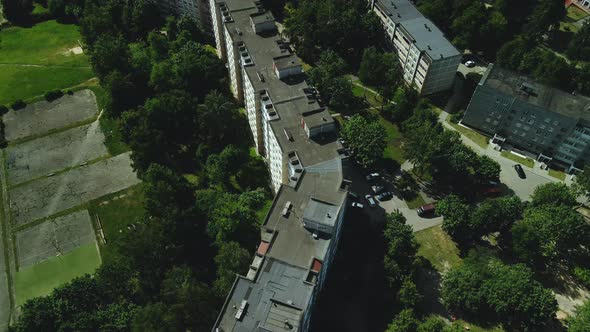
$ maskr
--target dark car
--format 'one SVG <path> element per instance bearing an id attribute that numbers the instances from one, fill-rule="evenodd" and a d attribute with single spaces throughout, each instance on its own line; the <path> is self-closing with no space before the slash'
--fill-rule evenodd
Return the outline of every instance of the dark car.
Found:
<path id="1" fill-rule="evenodd" d="M 521 179 L 525 179 L 526 177 L 526 175 L 521 165 L 519 164 L 515 164 L 514 167 L 518 175 Z"/>
<path id="2" fill-rule="evenodd" d="M 393 193 L 391 192 L 384 192 L 376 196 L 379 201 L 382 201 L 390 199 L 393 197 Z"/>
<path id="3" fill-rule="evenodd" d="M 417 209 L 417 214 L 420 216 L 425 216 L 434 215 L 436 206 L 435 203 L 430 203 L 432 204 L 428 204 L 424 205 Z"/>

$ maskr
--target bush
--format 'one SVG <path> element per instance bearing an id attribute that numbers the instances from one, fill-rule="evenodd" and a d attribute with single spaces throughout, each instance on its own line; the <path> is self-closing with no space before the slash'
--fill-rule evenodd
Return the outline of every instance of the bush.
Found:
<path id="1" fill-rule="evenodd" d="M 46 92 L 44 96 L 46 100 L 50 102 L 62 97 L 64 95 L 62 91 L 60 90 L 54 90 L 52 91 Z"/>
<path id="2" fill-rule="evenodd" d="M 75 93 L 71 90 L 67 90 L 64 92 L 68 95 L 72 95 Z"/>
<path id="3" fill-rule="evenodd" d="M 464 113 L 464 111 L 460 111 L 460 112 L 452 114 L 451 113 L 450 120 L 451 122 L 457 124 L 462 120 Z"/>
<path id="4" fill-rule="evenodd" d="M 9 111 L 9 108 L 8 107 L 4 105 L 0 105 L 0 116 L 4 115 L 5 114 Z"/>
<path id="5" fill-rule="evenodd" d="M 574 270 L 574 276 L 582 283 L 587 287 L 590 287 L 590 269 L 588 268 L 576 267 Z"/>
<path id="6" fill-rule="evenodd" d="M 27 103 L 22 100 L 18 99 L 20 100 L 18 100 L 14 102 L 10 105 L 13 110 L 19 110 L 26 107 Z"/>

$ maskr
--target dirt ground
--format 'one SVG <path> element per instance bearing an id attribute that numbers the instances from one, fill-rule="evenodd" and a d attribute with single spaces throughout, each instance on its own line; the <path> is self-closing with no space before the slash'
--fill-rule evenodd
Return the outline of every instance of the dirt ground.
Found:
<path id="1" fill-rule="evenodd" d="M 28 105 L 26 108 L 16 111 L 12 110 L 3 116 L 3 120 L 6 126 L 5 133 L 6 139 L 9 141 L 20 139 L 30 136 L 43 134 L 55 129 L 62 128 L 91 118 L 97 114 L 97 108 L 96 99 L 93 93 L 89 90 L 83 90 L 70 95 L 66 95 L 58 100 L 51 102 L 43 101 Z"/>
<path id="2" fill-rule="evenodd" d="M 49 177 L 44 178 L 12 188 L 9 192 L 13 222 L 18 226 L 52 215 L 60 211 L 75 207 L 89 201 L 110 193 L 122 190 L 140 182 L 132 168 L 129 153 L 120 155 Z"/>
<path id="3" fill-rule="evenodd" d="M 90 216 L 87 210 L 82 210 L 51 220 L 47 220 L 40 224 L 16 233 L 16 242 L 19 267 L 25 267 L 30 266 L 41 262 L 57 255 L 62 255 L 80 246 L 87 244 L 96 242 L 96 240 Z"/>
<path id="4" fill-rule="evenodd" d="M 108 151 L 104 145 L 104 136 L 100 129 L 97 120 L 92 124 L 74 128 L 56 134 L 25 142 L 14 146 L 10 146 L 7 150 L 7 159 L 8 179 L 9 185 L 13 185 L 67 168 L 79 165 L 97 158 L 108 155 Z"/>

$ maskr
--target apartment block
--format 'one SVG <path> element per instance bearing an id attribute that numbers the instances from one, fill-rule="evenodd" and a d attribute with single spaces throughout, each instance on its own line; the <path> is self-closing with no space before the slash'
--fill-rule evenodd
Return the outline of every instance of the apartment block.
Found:
<path id="1" fill-rule="evenodd" d="M 590 98 L 580 95 L 567 93 L 541 84 L 525 76 L 501 68 L 492 64 L 481 79 L 468 106 L 462 123 L 482 131 L 492 136 L 495 143 L 506 143 L 537 155 L 537 159 L 547 163 L 551 162 L 565 166 L 571 171 L 579 170 L 584 163 L 590 162 Z"/>
<path id="2" fill-rule="evenodd" d="M 404 79 L 407 84 L 414 87 L 423 96 L 451 89 L 458 66 L 461 60 L 461 54 L 445 37 L 435 24 L 423 16 L 409 0 L 369 0 L 372 9 L 382 21 L 389 46 L 396 52 L 402 69 Z"/>
<path id="3" fill-rule="evenodd" d="M 248 121 L 257 152 L 266 159 L 269 169 L 272 188 L 276 196 L 261 229 L 261 240 L 249 270 L 238 276 L 214 326 L 212 331 L 307 331 L 317 296 L 323 287 L 339 241 L 347 206 L 349 182 L 344 179 L 345 160 L 343 148 L 338 141 L 335 122 L 326 108 L 320 104 L 317 91 L 307 84 L 301 61 L 278 32 L 273 15 L 256 0 L 210 0 L 211 20 L 219 57 L 225 61 L 229 72 L 231 89 L 236 99 L 245 105 Z"/>
<path id="4" fill-rule="evenodd" d="M 590 0 L 566 0 L 565 2 L 566 6 L 573 5 L 577 6 L 577 7 L 582 9 L 589 13 L 590 13 Z"/>

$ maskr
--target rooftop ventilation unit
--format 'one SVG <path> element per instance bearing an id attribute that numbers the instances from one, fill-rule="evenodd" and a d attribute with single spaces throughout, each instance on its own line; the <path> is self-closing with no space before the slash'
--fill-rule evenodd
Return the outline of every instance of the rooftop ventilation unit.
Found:
<path id="1" fill-rule="evenodd" d="M 265 79 L 262 73 L 258 72 L 257 71 L 257 76 L 259 80 L 259 81 L 264 82 L 265 82 Z"/>
<path id="2" fill-rule="evenodd" d="M 270 104 L 266 104 L 265 107 L 266 109 L 270 109 L 274 107 L 273 106 L 272 103 L 268 103 Z"/>

